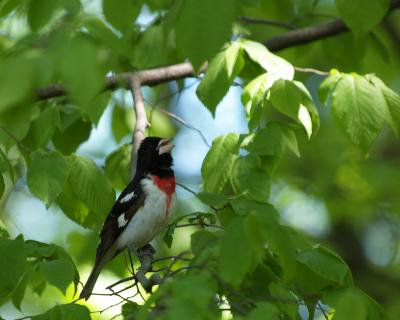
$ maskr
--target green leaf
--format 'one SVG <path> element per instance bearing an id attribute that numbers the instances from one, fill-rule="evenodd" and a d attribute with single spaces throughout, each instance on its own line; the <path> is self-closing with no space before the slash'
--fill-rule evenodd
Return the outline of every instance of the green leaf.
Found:
<path id="1" fill-rule="evenodd" d="M 34 94 L 33 89 L 34 76 L 33 69 L 28 60 L 21 57 L 14 57 L 12 58 L 0 60 L 0 113 L 10 109 L 10 108 L 15 107 L 28 100 Z M 15 109 L 10 111 L 15 111 Z"/>
<path id="2" fill-rule="evenodd" d="M 218 238 L 215 232 L 211 232 L 207 230 L 200 230 L 196 232 L 191 234 L 191 249 L 194 255 L 199 256 L 200 254 L 214 245 Z"/>
<path id="3" fill-rule="evenodd" d="M 5 191 L 5 184 L 4 179 L 1 173 L 0 176 L 0 200 L 3 195 Z"/>
<path id="4" fill-rule="evenodd" d="M 220 276 L 234 287 L 238 288 L 248 273 L 254 268 L 256 261 L 260 260 L 260 254 L 262 255 L 264 245 L 263 241 L 256 243 L 252 241 L 253 238 L 248 231 L 248 225 L 249 221 L 248 217 L 238 217 L 231 222 L 226 229 L 221 244 L 221 249 L 218 261 L 218 269 Z M 259 230 L 252 230 L 253 233 L 258 233 Z M 240 257 L 240 263 L 238 263 L 238 257 Z"/>
<path id="5" fill-rule="evenodd" d="M 251 155 L 236 158 L 231 169 L 231 181 L 233 189 L 237 195 L 243 195 L 252 200 L 263 202 L 267 202 L 270 193 L 271 183 L 271 178 L 261 167 L 261 160 L 256 154 L 249 154 Z"/>
<path id="6" fill-rule="evenodd" d="M 5 0 L 0 3 L 0 17 L 3 17 L 7 15 L 14 10 L 20 5 L 23 0 Z"/>
<path id="7" fill-rule="evenodd" d="M 134 302 L 128 302 L 122 305 L 122 314 L 125 320 L 126 319 L 132 319 L 136 318 L 136 315 L 139 310 L 140 310 L 141 306 Z"/>
<path id="8" fill-rule="evenodd" d="M 270 94 L 268 99 L 274 106 L 277 110 L 296 121 L 302 124 L 309 138 L 311 137 L 314 128 L 313 127 L 312 121 L 310 113 L 308 109 L 303 103 L 303 99 L 307 98 L 304 91 L 295 83 L 291 81 L 287 80 L 280 79 L 275 81 L 273 85 L 270 90 Z"/>
<path id="9" fill-rule="evenodd" d="M 94 98 L 90 103 L 86 105 L 82 105 L 80 108 L 82 113 L 88 120 L 96 125 L 97 125 L 107 106 L 110 100 L 111 96 L 110 92 L 106 92 L 98 95 L 94 97 Z"/>
<path id="10" fill-rule="evenodd" d="M 105 71 L 102 65 L 101 57 L 95 44 L 89 38 L 79 35 L 65 41 L 61 49 L 62 51 L 60 55 L 59 68 L 60 74 L 62 79 L 65 84 L 67 92 L 77 101 L 82 108 L 82 112 L 85 112 L 92 101 L 104 86 Z"/>
<path id="11" fill-rule="evenodd" d="M 66 155 L 68 155 L 75 151 L 79 146 L 82 143 L 88 139 L 90 135 L 92 127 L 91 123 L 78 118 L 70 124 L 60 130 L 56 130 L 52 138 L 53 143 L 59 151 Z M 61 121 L 63 121 L 64 116 L 61 116 Z"/>
<path id="12" fill-rule="evenodd" d="M 246 113 L 249 120 L 248 125 L 250 130 L 254 130 L 259 126 L 264 105 L 264 100 L 270 88 L 273 84 L 276 79 L 275 76 L 268 73 L 264 73 L 254 79 L 247 84 L 243 90 L 241 98 L 243 104 L 246 108 Z"/>
<path id="13" fill-rule="evenodd" d="M 260 155 L 267 155 L 271 156 L 276 155 L 281 155 L 287 147 L 289 149 L 300 158 L 300 154 L 299 150 L 296 136 L 294 131 L 288 126 L 282 123 L 276 122 L 269 122 L 266 127 L 260 130 L 254 137 L 251 142 L 246 148 L 251 152 L 256 153 Z"/>
<path id="14" fill-rule="evenodd" d="M 125 108 L 116 104 L 113 106 L 112 117 L 112 130 L 113 136 L 116 142 L 118 143 L 126 136 L 131 134 L 132 130 L 132 129 L 128 124 L 127 122 L 129 117 L 128 118 L 129 111 Z"/>
<path id="15" fill-rule="evenodd" d="M 19 310 L 21 310 L 21 303 L 25 295 L 25 293 L 32 270 L 28 269 L 22 277 L 19 282 L 18 285 L 14 291 L 12 295 L 11 300 L 14 306 Z"/>
<path id="16" fill-rule="evenodd" d="M 103 0 L 103 12 L 106 19 L 110 24 L 120 31 L 124 33 L 126 32 L 134 26 L 134 23 L 140 11 L 142 5 L 142 1 L 122 0 Z"/>
<path id="17" fill-rule="evenodd" d="M 27 178 L 28 185 L 31 193 L 46 203 L 47 207 L 61 194 L 70 171 L 70 167 L 68 161 L 59 153 L 55 151 L 47 152 L 41 151 L 37 151 L 32 154 L 32 161 L 28 167 Z"/>
<path id="18" fill-rule="evenodd" d="M 350 273 L 350 271 L 346 264 L 337 256 L 331 252 L 325 249 L 319 247 L 307 251 L 303 251 L 297 255 L 296 260 L 324 279 L 335 283 L 342 286 L 345 282 L 346 278 Z"/>
<path id="19" fill-rule="evenodd" d="M 240 42 L 242 47 L 246 52 L 250 58 L 252 60 L 260 65 L 264 69 L 269 73 L 273 75 L 277 78 L 280 78 L 289 80 L 293 79 L 294 73 L 294 69 L 292 65 L 288 62 L 282 58 L 278 56 L 271 53 L 265 46 L 258 42 L 257 42 L 244 39 Z"/>
<path id="20" fill-rule="evenodd" d="M 221 192 L 225 187 L 228 181 L 231 167 L 239 150 L 239 144 L 240 136 L 237 134 L 231 133 L 219 137 L 214 140 L 210 149 L 203 162 L 201 171 L 204 183 L 204 190 L 208 192 Z"/>
<path id="21" fill-rule="evenodd" d="M 210 111 L 214 115 L 217 106 L 229 90 L 232 83 L 242 69 L 244 63 L 240 46 L 238 42 L 233 42 L 214 57 L 208 66 L 204 77 L 197 89 L 196 93 L 199 98 Z"/>
<path id="22" fill-rule="evenodd" d="M 106 159 L 105 168 L 105 173 L 108 178 L 111 182 L 114 188 L 120 190 L 124 189 L 126 185 L 130 182 L 131 157 L 132 145 L 130 144 L 124 144 L 119 148 L 108 155 Z"/>
<path id="23" fill-rule="evenodd" d="M 57 126 L 60 122 L 59 112 L 58 108 L 47 105 L 37 118 L 32 121 L 30 129 L 28 134 L 22 143 L 32 149 L 35 149 L 46 146 L 53 134 Z"/>
<path id="24" fill-rule="evenodd" d="M 320 102 L 326 105 L 328 104 L 328 101 L 332 92 L 336 86 L 337 82 L 341 79 L 342 76 L 343 75 L 337 72 L 334 72 L 323 80 L 323 81 L 320 85 L 318 92 L 318 95 Z"/>
<path id="25" fill-rule="evenodd" d="M 0 239 L 6 239 L 10 238 L 10 236 L 7 230 L 2 227 L 0 223 Z"/>
<path id="26" fill-rule="evenodd" d="M 57 287 L 64 295 L 69 284 L 73 283 L 75 275 L 75 269 L 73 264 L 69 260 L 61 259 L 57 259 L 59 260 L 47 261 L 41 262 L 39 267 L 40 271 L 43 275 L 47 282 Z"/>
<path id="27" fill-rule="evenodd" d="M 74 155 L 70 156 L 71 171 L 68 180 L 73 188 L 72 190 L 76 197 L 80 200 L 92 211 L 100 218 L 104 218 L 115 201 L 115 193 L 109 181 L 101 172 L 92 160 Z"/>
<path id="28" fill-rule="evenodd" d="M 24 242 L 21 235 L 14 240 L 0 239 L 0 258 L 1 256 L 0 265 L 0 305 L 7 301 L 11 294 L 19 284 L 20 280 L 24 273 L 26 268 L 26 255 L 25 251 Z"/>
<path id="29" fill-rule="evenodd" d="M 10 176 L 12 182 L 14 183 L 15 181 L 14 171 L 13 167 L 4 151 L 0 148 L 0 162 L 1 168 L 6 168 Z"/>
<path id="30" fill-rule="evenodd" d="M 332 114 L 338 126 L 351 142 L 365 151 L 367 151 L 383 127 L 385 116 L 387 112 L 385 100 L 379 90 L 375 87 L 363 77 L 356 75 L 344 74 L 338 82 L 332 96 L 331 100 Z"/>
<path id="31" fill-rule="evenodd" d="M 251 310 L 249 314 L 247 315 L 245 319 L 248 320 L 262 320 L 266 319 L 273 320 L 277 320 L 281 319 L 280 313 L 278 308 L 274 305 L 270 303 L 265 302 L 261 302 L 256 304 L 255 308 Z"/>
<path id="32" fill-rule="evenodd" d="M 204 203 L 210 206 L 219 207 L 221 207 L 228 203 L 228 199 L 225 195 L 217 193 L 201 192 L 200 192 L 196 194 L 197 198 Z"/>
<path id="33" fill-rule="evenodd" d="M 29 2 L 28 12 L 27 13 L 28 23 L 32 31 L 37 31 L 48 23 L 55 11 L 59 6 L 59 0 L 34 0 Z"/>
<path id="34" fill-rule="evenodd" d="M 63 320 L 73 320 L 77 319 L 84 320 L 91 320 L 89 309 L 85 306 L 73 303 L 69 304 L 57 305 L 43 314 L 32 317 L 32 320 L 56 320 L 54 319 Z"/>
<path id="35" fill-rule="evenodd" d="M 205 0 L 201 1 L 193 0 L 188 0 L 183 3 L 176 25 L 176 42 L 178 50 L 186 57 L 188 58 L 197 71 L 203 63 L 211 58 L 215 55 L 225 42 L 229 40 L 231 29 L 234 19 L 234 12 L 235 4 L 233 0 L 221 0 L 217 1 L 211 0 Z"/>
<path id="36" fill-rule="evenodd" d="M 374 27 L 379 24 L 384 17 L 388 11 L 389 7 L 389 0 L 369 0 L 371 1 L 355 0 L 350 1 L 344 0 L 335 0 L 338 11 L 348 27 L 357 35 L 361 35 L 367 33 Z"/>
<path id="37" fill-rule="evenodd" d="M 396 135 L 399 135 L 400 125 L 400 96 L 395 92 L 385 85 L 383 81 L 374 75 L 370 74 L 365 77 L 373 84 L 376 89 L 380 90 L 385 100 L 387 108 L 387 113 L 385 113 L 385 118 L 387 122 L 392 128 Z"/>

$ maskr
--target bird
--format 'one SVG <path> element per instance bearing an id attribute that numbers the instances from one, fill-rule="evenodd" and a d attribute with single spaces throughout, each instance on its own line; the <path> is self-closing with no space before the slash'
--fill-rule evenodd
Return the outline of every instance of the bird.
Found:
<path id="1" fill-rule="evenodd" d="M 128 247 L 131 252 L 135 252 L 146 245 L 156 237 L 169 223 L 173 214 L 175 199 L 175 176 L 172 168 L 173 160 L 170 152 L 174 146 L 170 139 L 155 137 L 145 137 L 138 148 L 136 169 L 134 177 L 121 193 L 112 207 L 103 225 L 100 235 L 99 243 L 96 252 L 95 264 L 80 294 L 80 299 L 88 300 L 92 293 L 95 284 L 103 267 L 118 254 Z"/>

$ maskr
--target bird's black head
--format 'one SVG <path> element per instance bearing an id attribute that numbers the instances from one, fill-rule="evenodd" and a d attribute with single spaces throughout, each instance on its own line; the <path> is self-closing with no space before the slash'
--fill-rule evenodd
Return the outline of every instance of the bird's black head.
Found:
<path id="1" fill-rule="evenodd" d="M 155 137 L 146 137 L 142 142 L 139 148 L 138 153 L 137 164 L 137 168 L 136 173 L 144 175 L 148 173 L 155 174 L 161 176 L 166 176 L 173 175 L 173 172 L 171 168 L 173 159 L 172 161 L 171 151 L 174 146 L 170 140 L 165 138 Z"/>

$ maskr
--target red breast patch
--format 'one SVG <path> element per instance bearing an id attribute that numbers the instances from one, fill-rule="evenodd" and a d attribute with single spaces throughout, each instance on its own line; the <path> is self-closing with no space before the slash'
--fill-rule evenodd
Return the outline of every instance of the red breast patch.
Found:
<path id="1" fill-rule="evenodd" d="M 175 191 L 176 182 L 174 177 L 164 177 L 160 178 L 159 176 L 152 176 L 153 181 L 156 186 L 161 190 L 167 194 L 167 196 L 171 196 Z"/>
<path id="2" fill-rule="evenodd" d="M 175 191 L 176 182 L 174 177 L 161 177 L 153 175 L 152 178 L 153 181 L 156 186 L 167 195 L 167 206 L 169 209 L 171 202 L 171 198 Z"/>

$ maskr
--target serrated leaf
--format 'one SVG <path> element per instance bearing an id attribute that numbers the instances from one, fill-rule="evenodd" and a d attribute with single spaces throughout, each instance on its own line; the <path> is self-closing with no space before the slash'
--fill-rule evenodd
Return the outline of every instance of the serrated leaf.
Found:
<path id="1" fill-rule="evenodd" d="M 240 46 L 237 42 L 234 42 L 229 45 L 212 59 L 201 82 L 196 91 L 198 97 L 214 116 L 217 106 L 229 90 L 232 83 L 242 69 L 244 63 Z"/>
<path id="2" fill-rule="evenodd" d="M 325 105 L 327 105 L 331 94 L 334 89 L 335 88 L 337 83 L 340 79 L 342 75 L 337 73 L 330 75 L 324 79 L 322 83 L 321 82 L 318 92 L 319 101 Z"/>
<path id="3" fill-rule="evenodd" d="M 246 113 L 249 119 L 248 126 L 251 131 L 257 128 L 260 124 L 261 117 L 264 105 L 264 100 L 270 88 L 277 79 L 273 74 L 268 73 L 264 73 L 254 79 L 247 84 L 243 90 L 242 93 L 241 99 L 246 109 Z"/>
<path id="4" fill-rule="evenodd" d="M 43 201 L 48 206 L 60 195 L 62 191 L 70 171 L 70 167 L 68 161 L 59 153 L 55 151 L 48 152 L 42 151 L 37 151 L 32 154 L 32 160 L 28 167 L 27 178 L 28 185 L 31 193 Z"/>
<path id="5" fill-rule="evenodd" d="M 197 71 L 203 63 L 213 57 L 223 45 L 230 38 L 231 28 L 234 21 L 234 1 L 230 0 L 221 0 L 217 1 L 211 0 L 204 0 L 200 1 L 194 0 L 186 0 L 182 6 L 175 27 L 177 48 L 184 56 L 188 58 Z"/>
<path id="6" fill-rule="evenodd" d="M 110 24 L 120 31 L 124 33 L 128 31 L 133 26 L 136 19 L 140 11 L 142 5 L 142 1 L 122 0 L 103 0 L 103 12 L 105 17 Z"/>
<path id="7" fill-rule="evenodd" d="M 72 190 L 76 197 L 80 200 L 92 211 L 100 218 L 104 218 L 110 209 L 115 200 L 115 193 L 109 181 L 101 172 L 92 160 L 74 155 L 70 156 L 71 171 L 68 180 L 72 187 Z"/>
<path id="8" fill-rule="evenodd" d="M 304 99 L 308 98 L 303 90 L 295 83 L 291 81 L 287 80 L 280 79 L 275 81 L 270 90 L 270 94 L 267 98 L 273 105 L 277 110 L 296 121 L 302 124 L 309 138 L 311 137 L 314 128 L 313 127 L 312 121 L 310 113 L 308 109 L 303 103 Z"/>
<path id="9" fill-rule="evenodd" d="M 210 206 L 220 207 L 226 205 L 224 204 L 228 203 L 228 199 L 225 195 L 217 193 L 201 192 L 200 192 L 196 194 L 196 196 L 197 198 L 204 203 Z"/>
<path id="10" fill-rule="evenodd" d="M 58 8 L 60 4 L 58 0 L 34 0 L 29 2 L 29 5 L 27 15 L 28 23 L 32 31 L 36 31 L 38 30 L 47 24 L 57 8 Z"/>
<path id="11" fill-rule="evenodd" d="M 372 0 L 368 1 L 360 0 L 354 0 L 350 1 L 344 0 L 336 0 L 336 6 L 341 16 L 345 22 L 348 27 L 357 35 L 361 35 L 367 33 L 374 27 L 379 24 L 384 17 L 388 11 L 389 7 L 389 0 Z"/>
<path id="12" fill-rule="evenodd" d="M 367 75 L 366 78 L 374 85 L 376 89 L 380 90 L 386 102 L 387 110 L 385 113 L 385 120 L 391 127 L 397 136 L 399 134 L 400 126 L 400 96 L 395 92 L 385 85 L 383 81 L 374 75 Z"/>
<path id="13" fill-rule="evenodd" d="M 256 154 L 251 154 L 246 156 L 236 158 L 232 166 L 230 177 L 233 189 L 237 195 L 243 195 L 250 199 L 262 202 L 267 202 L 270 193 L 271 183 L 271 178 L 266 172 L 261 169 L 261 160 Z"/>
<path id="14" fill-rule="evenodd" d="M 1 259 L 0 266 L 0 305 L 7 301 L 11 294 L 17 286 L 26 269 L 26 255 L 24 246 L 24 242 L 21 235 L 14 240 L 4 239 L 0 239 L 0 255 Z"/>
<path id="15" fill-rule="evenodd" d="M 327 281 L 334 282 L 339 285 L 343 285 L 345 281 L 345 277 L 349 274 L 350 271 L 346 264 L 338 257 L 330 252 L 321 248 L 314 248 L 300 253 L 297 255 L 296 260 L 304 265 L 312 271 Z"/>
<path id="16" fill-rule="evenodd" d="M 44 313 L 43 314 L 32 317 L 32 320 L 52 320 L 56 319 L 61 320 L 72 320 L 76 319 L 85 320 L 91 320 L 89 309 L 85 306 L 73 303 L 69 304 L 57 305 L 52 308 Z"/>
<path id="17" fill-rule="evenodd" d="M 270 52 L 265 46 L 258 42 L 243 39 L 240 43 L 242 47 L 253 61 L 257 63 L 264 69 L 278 78 L 292 80 L 294 75 L 294 69 L 292 65 L 288 62 L 282 58 Z"/>
<path id="18" fill-rule="evenodd" d="M 73 264 L 69 260 L 61 259 L 56 260 L 48 261 L 41 262 L 39 267 L 40 271 L 47 282 L 56 287 L 64 294 L 65 294 L 67 287 L 73 282 L 75 275 L 75 270 Z"/>
<path id="19" fill-rule="evenodd" d="M 296 137 L 295 132 L 286 125 L 281 123 L 275 122 L 269 122 L 266 127 L 260 130 L 254 137 L 251 142 L 246 148 L 251 152 L 256 153 L 260 155 L 267 155 L 271 156 L 276 155 L 281 155 L 287 147 L 289 149 L 300 158 L 300 154 Z"/>
<path id="20" fill-rule="evenodd" d="M 208 192 L 221 192 L 225 187 L 229 178 L 230 169 L 239 150 L 239 143 L 240 135 L 231 133 L 219 137 L 214 140 L 211 148 L 204 159 L 201 170 L 204 183 L 204 190 Z"/>
<path id="21" fill-rule="evenodd" d="M 331 100 L 332 114 L 338 126 L 351 142 L 362 149 L 366 152 L 376 138 L 383 127 L 386 111 L 386 103 L 384 98 L 376 88 L 363 77 L 356 75 L 344 74 L 338 82 L 332 96 Z"/>

